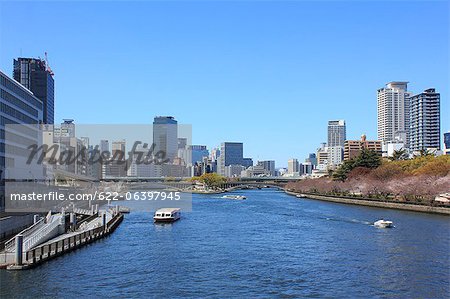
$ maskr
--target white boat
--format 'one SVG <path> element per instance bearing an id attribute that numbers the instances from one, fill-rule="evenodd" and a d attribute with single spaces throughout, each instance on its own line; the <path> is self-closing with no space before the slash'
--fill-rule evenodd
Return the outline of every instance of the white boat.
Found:
<path id="1" fill-rule="evenodd" d="M 308 197 L 304 194 L 297 194 L 296 197 L 299 198 L 305 198 Z"/>
<path id="2" fill-rule="evenodd" d="M 161 208 L 156 211 L 153 218 L 155 223 L 156 222 L 173 222 L 181 218 L 181 209 L 177 208 Z"/>
<path id="3" fill-rule="evenodd" d="M 392 221 L 388 221 L 383 219 L 381 219 L 379 220 L 375 222 L 374 221 L 374 226 L 380 228 L 389 228 L 393 227 L 393 223 Z"/>
<path id="4" fill-rule="evenodd" d="M 445 194 L 441 194 L 437 196 L 436 196 L 434 200 L 441 203 L 446 203 L 446 204 L 450 203 L 450 193 L 443 193 Z"/>
<path id="5" fill-rule="evenodd" d="M 226 195 L 222 196 L 222 198 L 229 199 L 242 200 L 246 199 L 246 197 L 241 195 Z"/>

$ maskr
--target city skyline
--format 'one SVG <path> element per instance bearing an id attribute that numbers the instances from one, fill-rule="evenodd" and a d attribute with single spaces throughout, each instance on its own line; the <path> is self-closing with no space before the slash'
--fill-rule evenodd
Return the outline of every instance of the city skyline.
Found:
<path id="1" fill-rule="evenodd" d="M 352 4 L 352 14 L 339 15 L 347 3 L 320 3 L 313 6 L 307 3 L 265 3 L 254 6 L 250 3 L 211 3 L 186 5 L 180 4 L 142 3 L 129 6 L 122 3 L 110 3 L 101 6 L 104 14 L 94 13 L 97 3 L 83 3 L 75 8 L 66 3 L 56 3 L 52 6 L 15 3 L 13 7 L 28 6 L 24 13 L 30 21 L 47 14 L 57 15 L 44 37 L 28 33 L 16 27 L 5 12 L 11 4 L 2 2 L 0 28 L 2 45 L 0 67 L 8 76 L 12 75 L 12 59 L 19 57 L 42 57 L 47 50 L 50 64 L 55 73 L 55 124 L 66 118 L 73 118 L 78 123 L 150 123 L 155 115 L 174 115 L 179 122 L 193 124 L 193 144 L 204 144 L 210 149 L 225 141 L 245 142 L 244 156 L 259 160 L 275 160 L 278 167 L 286 166 L 288 158 L 296 157 L 301 161 L 326 140 L 327 120 L 346 119 L 348 140 L 358 139 L 362 133 L 370 140 L 376 140 L 376 90 L 393 80 L 409 80 L 408 90 L 415 94 L 434 87 L 441 95 L 441 134 L 450 130 L 448 115 L 448 25 L 445 3 L 390 3 L 391 11 L 386 11 L 384 5 L 372 3 Z M 136 20 L 125 16 L 120 27 L 107 27 L 108 21 L 124 12 L 140 15 L 145 12 L 155 17 L 140 29 Z M 395 47 L 383 47 L 383 43 L 399 39 L 398 31 L 403 39 L 410 41 L 433 42 L 433 49 L 414 50 L 407 42 L 395 43 Z M 442 26 L 419 24 L 413 20 L 425 11 L 434 14 Z M 80 31 L 67 23 L 77 17 L 86 19 L 86 25 L 96 18 L 98 28 L 81 26 Z M 167 23 L 163 16 L 184 18 L 186 27 Z M 271 26 L 255 19 L 253 26 L 247 21 L 251 13 L 261 19 L 271 19 Z M 57 28 L 66 28 L 74 39 L 68 43 L 57 42 L 67 34 Z M 103 43 L 116 35 L 123 40 L 118 44 Z M 235 26 L 228 23 L 226 13 L 236 14 Z M 260 32 L 275 42 L 269 45 L 259 38 Z M 359 21 L 361 28 L 348 28 L 348 24 Z M 324 51 L 329 43 L 333 44 L 332 51 Z M 333 37 L 326 31 L 332 24 Z M 14 37 L 19 30 L 26 33 Z M 318 20 L 308 17 L 311 12 Z M 183 44 L 183 51 L 175 46 Z M 289 27 L 298 22 L 294 30 Z M 322 15 L 313 14 L 320 10 Z"/>

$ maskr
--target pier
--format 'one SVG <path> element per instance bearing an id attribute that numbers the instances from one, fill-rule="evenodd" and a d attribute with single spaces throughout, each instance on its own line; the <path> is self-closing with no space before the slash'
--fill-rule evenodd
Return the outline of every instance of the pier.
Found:
<path id="1" fill-rule="evenodd" d="M 0 268 L 5 268 L 11 270 L 18 270 L 27 269 L 38 265 L 44 262 L 93 242 L 108 235 L 114 231 L 123 220 L 123 213 L 120 212 L 120 206 L 114 206 L 100 211 L 94 210 L 73 209 L 70 213 L 63 211 L 54 215 L 50 213 L 45 217 L 38 219 L 38 215 L 35 216 L 35 223 L 5 243 L 5 247 L 0 253 Z M 77 219 L 82 219 L 80 220 L 77 224 Z M 68 218 L 69 222 L 65 223 Z"/>

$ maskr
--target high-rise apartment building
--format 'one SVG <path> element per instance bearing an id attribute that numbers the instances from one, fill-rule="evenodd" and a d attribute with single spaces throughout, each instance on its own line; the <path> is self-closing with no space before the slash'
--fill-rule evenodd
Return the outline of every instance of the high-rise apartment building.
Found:
<path id="1" fill-rule="evenodd" d="M 440 94 L 436 92 L 434 88 L 429 88 L 423 92 L 409 97 L 410 112 L 409 129 L 409 142 L 411 151 L 418 151 L 431 148 L 434 149 L 440 149 Z"/>
<path id="2" fill-rule="evenodd" d="M 13 78 L 20 83 L 33 93 L 43 104 L 43 123 L 48 124 L 54 124 L 54 84 L 53 73 L 49 68 L 45 61 L 41 59 L 29 58 L 18 58 L 13 61 Z"/>
<path id="3" fill-rule="evenodd" d="M 331 120 L 329 121 L 328 122 L 328 146 L 343 146 L 346 139 L 346 129 L 345 120 Z"/>
<path id="4" fill-rule="evenodd" d="M 328 164 L 330 167 L 334 167 L 338 165 L 342 162 L 343 158 L 343 149 L 344 143 L 346 139 L 346 127 L 345 120 L 330 120 L 328 123 Z"/>
<path id="5" fill-rule="evenodd" d="M 409 110 L 410 112 L 409 98 L 410 94 L 407 90 L 407 82 L 389 82 L 382 88 L 377 90 L 377 125 L 378 139 L 384 143 L 386 143 L 390 141 L 399 140 L 403 141 L 408 148 L 409 142 Z"/>
<path id="6" fill-rule="evenodd" d="M 344 147 L 342 146 L 330 146 L 326 148 L 328 149 L 327 156 L 328 157 L 327 162 L 328 162 L 327 167 L 333 169 L 335 168 L 343 162 L 344 154 Z"/>
<path id="7" fill-rule="evenodd" d="M 170 160 L 170 164 L 177 157 L 178 149 L 178 125 L 176 120 L 171 116 L 158 116 L 154 118 L 153 127 L 153 142 L 155 145 L 155 153 L 162 151 L 165 153 L 165 157 Z"/>

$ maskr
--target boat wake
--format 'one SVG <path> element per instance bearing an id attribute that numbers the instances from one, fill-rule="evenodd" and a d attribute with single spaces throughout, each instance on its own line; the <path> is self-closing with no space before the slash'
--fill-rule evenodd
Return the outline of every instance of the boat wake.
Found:
<path id="1" fill-rule="evenodd" d="M 348 223 L 362 224 L 367 225 L 373 225 L 373 222 L 365 221 L 360 220 L 351 218 L 342 218 L 326 217 L 325 219 L 329 221 L 345 222 Z"/>

